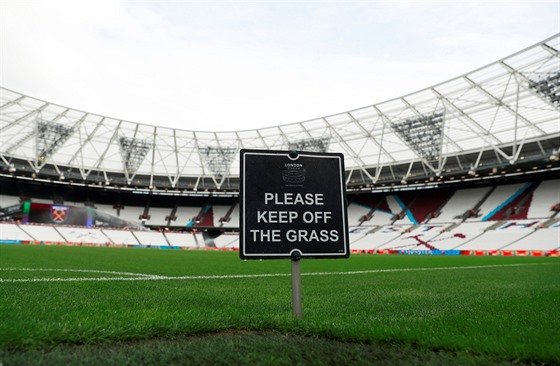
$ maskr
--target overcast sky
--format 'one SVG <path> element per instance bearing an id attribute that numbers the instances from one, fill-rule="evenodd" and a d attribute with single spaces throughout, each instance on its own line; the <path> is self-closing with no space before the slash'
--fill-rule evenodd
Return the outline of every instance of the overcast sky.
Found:
<path id="1" fill-rule="evenodd" d="M 451 79 L 532 45 L 560 32 L 560 1 L 340 1 L 76 1 L 1 1 L 1 85 L 6 88 L 57 104 L 124 120 L 191 130 L 242 130 L 303 121 L 378 103 Z"/>

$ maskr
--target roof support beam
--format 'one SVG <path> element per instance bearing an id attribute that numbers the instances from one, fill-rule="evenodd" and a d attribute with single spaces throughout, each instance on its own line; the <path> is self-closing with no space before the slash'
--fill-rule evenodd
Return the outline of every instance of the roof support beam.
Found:
<path id="1" fill-rule="evenodd" d="M 488 138 L 494 139 L 501 143 L 495 136 L 481 126 L 471 117 L 459 108 L 452 102 L 447 98 L 445 97 L 434 88 L 429 89 L 434 93 L 447 105 L 461 115 L 465 119 L 471 123 L 463 124 L 483 140 L 487 145 L 481 147 L 481 152 L 485 146 L 490 146 L 499 154 L 505 158 L 509 160 L 510 157 L 503 151 L 492 141 Z M 479 131 L 475 130 L 472 126 L 477 127 Z"/>
<path id="2" fill-rule="evenodd" d="M 345 149 L 350 155 L 351 158 L 358 163 L 357 165 L 359 166 L 361 171 L 363 171 L 366 176 L 373 182 L 375 178 L 371 176 L 367 171 L 363 162 L 360 158 L 356 153 L 347 143 L 340 135 L 330 124 L 324 117 L 323 120 L 332 133 L 337 136 L 338 140 L 338 141 Z"/>
<path id="3" fill-rule="evenodd" d="M 540 136 L 547 134 L 544 131 L 533 124 L 524 117 L 512 109 L 511 107 L 504 103 L 486 90 L 480 85 L 472 80 L 467 76 L 462 77 L 472 86 L 483 94 L 494 103 L 496 106 L 504 108 L 508 112 L 513 115 L 516 119 L 518 118 L 531 128 L 536 130 Z"/>

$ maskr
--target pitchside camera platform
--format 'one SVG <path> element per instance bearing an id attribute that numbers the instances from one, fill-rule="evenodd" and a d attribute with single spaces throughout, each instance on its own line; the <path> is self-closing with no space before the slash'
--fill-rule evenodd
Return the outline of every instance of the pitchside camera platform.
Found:
<path id="1" fill-rule="evenodd" d="M 242 149 L 241 153 L 240 230 L 240 258 L 248 259 L 294 258 L 294 254 L 302 258 L 349 258 L 348 226 L 345 197 L 344 170 L 344 156 L 338 153 L 321 153 L 286 151 L 252 150 Z"/>

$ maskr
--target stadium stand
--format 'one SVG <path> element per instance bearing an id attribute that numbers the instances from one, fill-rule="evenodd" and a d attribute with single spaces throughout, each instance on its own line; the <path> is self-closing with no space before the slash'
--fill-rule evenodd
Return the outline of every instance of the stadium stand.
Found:
<path id="1" fill-rule="evenodd" d="M 30 201 L 34 203 L 52 204 L 55 202 L 51 199 L 37 198 L 30 198 L 29 202 Z"/>
<path id="2" fill-rule="evenodd" d="M 132 231 L 133 235 L 137 238 L 140 245 L 147 246 L 164 246 L 166 247 L 170 245 L 165 237 L 162 232 L 156 231 Z"/>
<path id="3" fill-rule="evenodd" d="M 503 250 L 528 251 L 539 250 L 560 250 L 560 222 L 557 222 L 546 228 L 535 228 L 533 233 L 518 240 L 503 248 Z"/>
<path id="4" fill-rule="evenodd" d="M 172 227 L 186 227 L 184 226 L 190 227 L 196 225 L 196 219 L 201 209 L 200 207 L 178 207 L 175 216 L 176 220 L 171 220 L 170 225 Z"/>
<path id="5" fill-rule="evenodd" d="M 391 212 L 387 210 L 377 209 L 376 208 L 372 215 L 371 213 L 371 219 L 366 222 L 364 222 L 364 226 L 367 222 L 367 226 L 376 226 L 391 225 L 394 220 L 394 214 Z"/>
<path id="6" fill-rule="evenodd" d="M 227 222 L 223 222 L 222 227 L 225 228 L 238 228 L 239 226 L 239 205 L 236 203 L 234 203 L 234 207 L 233 208 L 229 214 L 229 219 Z"/>
<path id="7" fill-rule="evenodd" d="M 56 228 L 60 234 L 64 237 L 66 243 L 74 244 L 89 245 L 104 245 L 110 243 L 109 239 L 100 229 L 96 228 L 73 227 L 65 226 L 57 226 Z"/>
<path id="8" fill-rule="evenodd" d="M 167 240 L 172 247 L 187 249 L 195 249 L 199 247 L 192 232 L 165 232 L 165 236 Z"/>
<path id="9" fill-rule="evenodd" d="M 226 234 L 217 237 L 213 239 L 215 244 L 215 247 L 220 249 L 229 248 L 239 248 L 239 242 L 238 244 L 239 237 L 238 235 Z"/>
<path id="10" fill-rule="evenodd" d="M 358 203 L 354 202 L 350 202 L 347 208 L 348 216 L 348 222 L 350 227 L 364 225 L 372 218 L 367 215 L 373 210 L 369 207 L 363 206 Z"/>
<path id="11" fill-rule="evenodd" d="M 149 215 L 146 219 L 145 224 L 151 226 L 166 227 L 168 224 L 169 218 L 172 212 L 172 208 L 150 207 L 148 214 Z"/>
<path id="12" fill-rule="evenodd" d="M 483 234 L 485 229 L 487 229 L 495 223 L 489 222 L 466 222 L 454 227 L 452 226 L 443 229 L 440 235 L 435 237 L 430 240 L 430 244 L 437 248 L 439 250 L 450 250 L 455 249 L 473 240 Z"/>
<path id="13" fill-rule="evenodd" d="M 419 190 L 408 210 L 410 215 L 414 218 L 413 222 L 422 223 L 427 222 L 437 215 L 438 210 L 444 203 L 448 201 L 452 194 L 453 190 L 443 188 L 437 190 L 437 194 L 428 190 Z"/>
<path id="14" fill-rule="evenodd" d="M 455 254 L 544 253 L 560 249 L 560 133 L 558 99 L 560 33 L 515 54 L 451 80 L 402 97 L 350 111 L 299 123 L 238 132 L 207 133 L 150 126 L 78 111 L 0 87 L 0 185 L 0 239 L 4 243 L 134 246 L 190 249 L 201 248 L 239 249 L 239 148 L 344 153 L 350 247 L 353 252 L 384 253 L 417 253 L 451 251 Z M 65 213 L 80 212 L 86 216 L 85 226 L 64 226 L 64 220 L 51 219 L 56 208 L 43 208 L 43 220 L 28 223 L 32 207 L 28 202 L 82 207 Z"/>
<path id="15" fill-rule="evenodd" d="M 546 180 L 540 183 L 533 193 L 532 197 L 526 218 L 532 219 L 545 218 L 550 218 L 555 214 L 552 210 L 552 206 L 560 203 L 560 179 L 554 179 L 550 180 Z"/>
<path id="16" fill-rule="evenodd" d="M 386 225 L 373 230 L 363 239 L 359 242 L 366 241 L 359 244 L 363 247 L 366 247 L 366 244 L 368 249 L 386 249 L 382 248 L 400 236 L 412 227 L 411 225 Z"/>
<path id="17" fill-rule="evenodd" d="M 199 211 L 193 224 L 193 226 L 206 227 L 213 227 L 214 225 L 214 210 L 212 205 L 208 204 L 204 206 L 203 206 L 201 210 Z"/>
<path id="18" fill-rule="evenodd" d="M 128 221 L 135 222 L 140 222 L 141 220 L 141 216 L 143 215 L 144 211 L 144 207 L 130 206 L 125 206 L 121 208 L 120 208 L 118 216 L 123 219 Z"/>
<path id="19" fill-rule="evenodd" d="M 60 234 L 54 226 L 41 224 L 30 224 L 26 225 L 22 225 L 19 227 L 37 242 L 49 243 L 65 243 L 66 241 L 64 237 Z"/>
<path id="20" fill-rule="evenodd" d="M 355 225 L 349 229 L 350 247 L 353 252 L 383 252 L 388 251 L 415 252 L 456 250 L 464 252 L 527 251 L 539 251 L 556 250 L 560 248 L 560 228 L 557 219 L 550 219 L 558 213 L 551 210 L 551 205 L 558 197 L 558 179 L 503 185 L 440 191 L 436 189 L 419 190 L 415 192 L 362 195 L 360 202 L 369 201 L 377 208 L 366 207 L 355 202 L 349 204 L 349 221 Z M 204 230 L 191 232 L 149 231 L 56 225 L 0 223 L 1 242 L 88 245 L 106 245 L 160 247 L 172 247 L 184 249 L 207 248 L 236 249 L 239 245 L 237 232 L 233 232 L 211 237 Z M 204 228 L 192 220 L 200 217 L 199 224 L 204 223 L 204 216 L 213 218 L 211 227 L 236 229 L 238 222 L 238 205 L 207 205 L 201 206 L 177 207 L 177 211 L 189 222 L 181 226 L 184 231 L 190 228 Z M 503 213 L 512 196 L 523 196 L 518 192 L 525 192 L 525 199 L 521 203 L 527 216 L 539 216 L 533 219 L 507 220 L 494 220 L 498 213 Z M 149 217 L 145 220 L 146 226 L 166 226 L 166 220 L 174 208 L 151 207 Z M 427 224 L 406 223 L 407 209 L 413 217 L 426 217 Z M 381 214 L 385 215 L 384 225 L 366 226 L 365 222 L 371 223 L 374 217 Z M 477 205 L 480 209 L 479 217 L 471 217 L 462 222 L 467 217 L 463 214 Z M 101 210 L 117 212 L 111 205 L 95 204 Z M 9 203 L 21 204 L 16 196 L 5 196 Z M 430 212 L 435 212 L 440 205 L 442 210 L 438 217 L 430 219 Z M 142 212 L 141 206 L 130 206 L 135 215 Z M 404 214 L 401 219 L 394 220 L 394 210 Z M 370 220 L 364 222 L 364 216 L 373 213 Z M 218 219 L 229 216 L 230 221 L 222 222 Z M 391 205 L 391 214 L 384 212 Z M 37 197 L 40 202 L 51 202 Z"/>
<path id="21" fill-rule="evenodd" d="M 112 243 L 117 246 L 130 246 L 141 245 L 137 239 L 132 232 L 127 230 L 107 229 L 103 229 L 103 233 L 107 236 Z"/>
<path id="22" fill-rule="evenodd" d="M 213 224 L 212 226 L 216 227 L 220 227 L 224 225 L 222 224 L 231 218 L 228 215 L 230 211 L 232 208 L 232 206 L 227 206 L 215 205 L 211 208 L 213 208 Z"/>
<path id="23" fill-rule="evenodd" d="M 0 222 L 0 239 L 2 243 L 29 243 L 35 239 L 21 229 L 16 223 L 4 223 Z"/>
<path id="24" fill-rule="evenodd" d="M 450 223 L 463 221 L 467 217 L 469 210 L 475 212 L 477 206 L 491 190 L 491 187 L 480 187 L 478 188 L 460 189 L 453 194 L 440 210 L 436 217 L 430 220 L 430 223 Z"/>
<path id="25" fill-rule="evenodd" d="M 522 195 L 531 187 L 532 183 L 530 182 L 525 184 L 520 183 L 496 186 L 478 209 L 478 211 L 475 216 L 467 219 L 467 221 L 479 221 L 496 220 L 503 216 L 499 212 L 506 208 L 508 204 L 515 200 L 518 196 Z"/>
<path id="26" fill-rule="evenodd" d="M 531 220 L 529 221 L 515 221 L 503 223 L 499 222 L 486 229 L 481 235 L 477 236 L 471 240 L 455 249 L 464 250 L 498 250 L 523 238 L 533 233 L 540 223 L 541 222 Z"/>
<path id="27" fill-rule="evenodd" d="M 353 251 L 368 251 L 372 250 L 372 244 L 366 239 L 368 238 L 367 234 L 374 231 L 380 229 L 377 227 L 350 227 L 349 230 L 350 249 Z"/>
<path id="28" fill-rule="evenodd" d="M 206 243 L 206 241 L 202 233 L 197 231 L 198 232 L 194 232 L 194 235 L 197 246 L 203 248 L 207 246 Z M 211 242 L 210 240 L 209 242 Z"/>
<path id="29" fill-rule="evenodd" d="M 100 211 L 114 216 L 118 216 L 118 212 L 117 210 L 113 205 L 99 204 L 96 203 L 94 206 L 96 209 Z"/>
<path id="30" fill-rule="evenodd" d="M 390 194 L 386 196 L 386 201 L 390 211 L 393 215 L 392 221 L 397 224 L 407 223 L 418 224 L 418 222 L 409 209 L 411 203 L 416 192 L 405 191 L 403 192 L 399 192 L 395 194 Z"/>
<path id="31" fill-rule="evenodd" d="M 21 201 L 20 202 L 20 197 L 8 195 L 4 195 L 0 194 L 0 208 L 8 207 L 11 206 L 19 204 Z"/>
<path id="32" fill-rule="evenodd" d="M 411 230 L 407 231 L 397 238 L 394 239 L 389 243 L 377 249 L 409 250 L 434 250 L 441 249 L 432 244 L 432 239 L 440 235 L 445 226 L 440 224 L 431 225 L 427 225 L 421 225 Z"/>

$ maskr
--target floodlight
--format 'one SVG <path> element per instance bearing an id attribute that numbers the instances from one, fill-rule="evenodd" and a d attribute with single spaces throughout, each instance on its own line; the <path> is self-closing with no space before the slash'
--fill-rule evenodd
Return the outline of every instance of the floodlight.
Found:
<path id="1" fill-rule="evenodd" d="M 126 168 L 126 172 L 129 174 L 133 174 L 137 171 L 144 159 L 148 153 L 153 147 L 151 143 L 145 140 L 134 138 L 120 137 L 119 140 L 121 150 L 121 154 L 123 158 Z"/>
<path id="2" fill-rule="evenodd" d="M 238 148 L 236 147 L 220 147 L 208 146 L 203 148 L 199 148 L 199 153 L 201 160 L 205 163 L 209 170 L 213 173 L 215 177 L 221 178 L 229 172 L 229 168 L 237 152 Z"/>
<path id="3" fill-rule="evenodd" d="M 288 150 L 298 151 L 317 152 L 327 152 L 329 147 L 330 141 L 330 136 L 326 137 L 318 138 L 312 138 L 295 141 L 289 143 Z"/>
<path id="4" fill-rule="evenodd" d="M 530 80 L 529 83 L 529 87 L 544 98 L 548 99 L 551 103 L 557 106 L 560 104 L 560 72 L 553 73 L 541 75 L 541 77 L 538 81 Z"/>
<path id="5" fill-rule="evenodd" d="M 397 135 L 403 140 L 421 157 L 429 161 L 433 161 L 438 160 L 441 152 L 441 141 L 444 119 L 444 115 L 441 111 L 430 115 L 426 115 L 413 119 L 407 119 L 398 123 L 392 123 L 391 126 Z"/>

